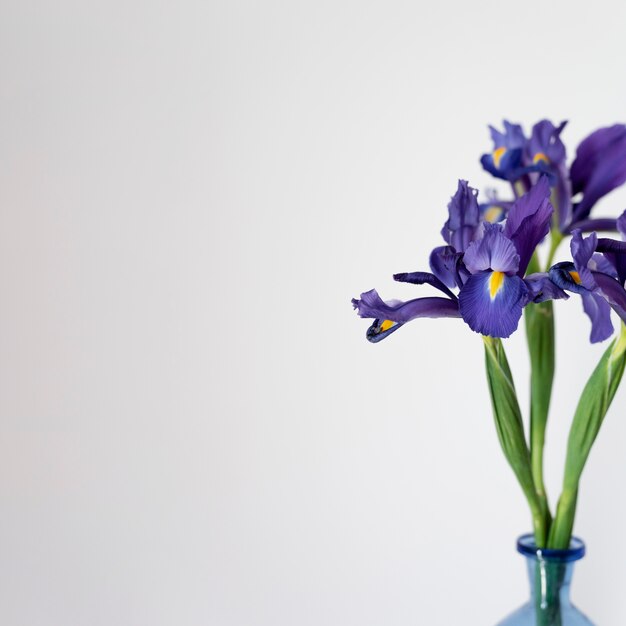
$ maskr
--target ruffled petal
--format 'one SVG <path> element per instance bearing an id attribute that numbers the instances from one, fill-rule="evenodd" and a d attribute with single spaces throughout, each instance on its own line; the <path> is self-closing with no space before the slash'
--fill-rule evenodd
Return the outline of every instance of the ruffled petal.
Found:
<path id="1" fill-rule="evenodd" d="M 461 290 L 459 296 L 459 309 L 464 320 L 475 332 L 495 337 L 508 337 L 517 329 L 523 308 L 528 302 L 528 290 L 523 280 L 517 276 L 510 276 L 497 272 L 485 271 L 471 276 Z"/>
<path id="2" fill-rule="evenodd" d="M 464 252 L 471 241 L 475 238 L 480 222 L 480 210 L 477 199 L 478 191 L 470 187 L 467 180 L 458 180 L 458 189 L 448 205 L 449 218 L 444 225 L 441 233 L 445 241 L 455 248 L 456 252 Z"/>
<path id="3" fill-rule="evenodd" d="M 520 258 L 516 248 L 512 241 L 504 235 L 500 226 L 496 224 L 485 224 L 484 235 L 482 239 L 472 242 L 465 253 L 463 261 L 467 268 L 472 274 L 487 270 L 508 273 L 514 273 L 518 271 Z"/>

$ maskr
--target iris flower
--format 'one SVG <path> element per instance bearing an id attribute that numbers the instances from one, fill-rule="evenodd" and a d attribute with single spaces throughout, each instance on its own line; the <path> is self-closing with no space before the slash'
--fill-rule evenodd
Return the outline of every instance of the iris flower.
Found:
<path id="1" fill-rule="evenodd" d="M 369 290 L 352 302 L 361 317 L 375 319 L 367 332 L 367 338 L 374 343 L 381 340 L 407 322 L 422 317 L 461 317 L 475 332 L 494 337 L 508 337 L 516 330 L 524 307 L 530 302 L 568 296 L 553 284 L 547 274 L 536 274 L 524 279 L 524 275 L 536 247 L 549 231 L 553 210 L 549 198 L 550 188 L 548 178 L 544 175 L 529 192 L 513 203 L 504 226 L 483 221 L 477 199 L 477 191 L 461 180 L 448 206 L 449 217 L 441 231 L 446 245 L 435 248 L 430 256 L 431 272 L 413 272 L 394 275 L 394 280 L 416 284 L 429 284 L 440 291 L 444 296 L 413 299 L 407 302 L 382 300 L 376 290 Z"/>
<path id="2" fill-rule="evenodd" d="M 599 239 L 595 232 L 584 238 L 580 229 L 573 231 L 570 245 L 573 262 L 560 262 L 550 268 L 549 275 L 553 283 L 564 290 L 579 294 L 582 298 L 583 308 L 591 322 L 591 330 L 590 339 L 592 343 L 603 341 L 612 335 L 614 330 L 610 317 L 611 308 L 616 311 L 620 318 L 626 322 L 626 292 L 623 285 L 626 278 L 626 244 L 612 239 Z M 619 218 L 624 221 L 626 217 Z"/>
<path id="3" fill-rule="evenodd" d="M 569 170 L 566 161 L 566 150 L 560 136 L 567 122 L 561 122 L 557 127 L 550 120 L 542 120 L 533 126 L 530 137 L 525 137 L 521 126 L 504 121 L 505 132 L 501 133 L 492 127 L 490 129 L 494 145 L 492 152 L 481 157 L 482 167 L 495 176 L 510 181 L 517 193 L 518 187 L 527 188 L 534 183 L 541 174 L 548 174 L 553 191 L 552 196 L 556 211 L 555 226 L 562 234 L 570 234 L 575 228 L 586 232 L 597 230 L 615 230 L 615 220 L 611 218 L 591 218 L 590 214 L 598 200 L 626 181 L 626 125 L 618 124 L 597 130 L 581 142 L 576 151 L 576 157 Z"/>

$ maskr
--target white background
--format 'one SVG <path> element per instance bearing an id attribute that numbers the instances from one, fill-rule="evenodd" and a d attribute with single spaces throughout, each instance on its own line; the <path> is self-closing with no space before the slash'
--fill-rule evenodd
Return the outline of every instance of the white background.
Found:
<path id="1" fill-rule="evenodd" d="M 0 623 L 10 626 L 244 626 L 493 625 L 528 596 L 523 559 L 514 552 L 514 539 L 531 525 L 521 492 L 499 450 L 484 381 L 482 343 L 460 320 L 425 320 L 410 324 L 377 346 L 364 341 L 367 322 L 356 317 L 348 300 L 373 286 L 385 297 L 411 298 L 420 288 L 392 282 L 391 273 L 425 269 L 459 176 L 482 188 L 493 183 L 477 161 L 491 146 L 486 126 L 507 117 L 528 127 L 539 118 L 572 120 L 564 135 L 571 154 L 580 139 L 599 126 L 626 120 L 624 2 L 476 2 L 38 2 L 2 3 L 0 27 Z M 588 542 L 588 556 L 575 568 L 575 601 L 601 626 L 626 623 L 626 489 L 626 391 L 620 390 L 583 477 L 576 531 Z M 579 392 L 604 347 L 590 345 L 580 300 L 556 303 L 559 362 L 546 470 L 552 503 L 558 495 L 567 429 Z M 528 372 L 522 331 L 506 342 L 525 410 Z M 595 215 L 618 215 L 626 206 L 624 191 L 605 198 Z"/>

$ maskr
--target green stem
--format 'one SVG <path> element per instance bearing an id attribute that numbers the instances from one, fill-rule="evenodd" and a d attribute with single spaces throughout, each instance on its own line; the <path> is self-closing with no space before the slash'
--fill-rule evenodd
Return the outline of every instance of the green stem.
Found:
<path id="1" fill-rule="evenodd" d="M 550 247 L 545 270 L 546 272 L 552 266 L 556 252 L 560 244 L 564 238 L 563 234 L 556 228 L 552 228 L 551 232 Z"/>
<path id="2" fill-rule="evenodd" d="M 487 379 L 493 406 L 496 429 L 503 451 L 521 486 L 530 508 L 537 546 L 546 546 L 547 537 L 546 514 L 538 495 L 533 479 L 529 451 L 524 434 L 523 423 L 511 373 L 501 339 L 483 336 L 486 352 Z"/>
<path id="3" fill-rule="evenodd" d="M 532 476 L 543 518 L 546 535 L 552 521 L 544 480 L 543 464 L 545 437 L 554 377 L 555 363 L 555 339 L 552 301 L 541 303 L 528 305 L 524 312 L 527 339 L 531 368 L 530 393 L 530 452 Z M 545 547 L 545 543 L 537 543 L 538 547 Z"/>
<path id="4" fill-rule="evenodd" d="M 559 499 L 555 519 L 550 532 L 548 543 L 549 547 L 553 549 L 565 549 L 569 548 L 575 518 L 578 488 L 564 488 L 564 489 Z"/>

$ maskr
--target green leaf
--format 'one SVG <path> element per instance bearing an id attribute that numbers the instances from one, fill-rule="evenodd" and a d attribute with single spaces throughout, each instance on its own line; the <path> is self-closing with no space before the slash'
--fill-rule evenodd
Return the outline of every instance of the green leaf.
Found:
<path id="1" fill-rule="evenodd" d="M 489 337 L 483 337 L 485 346 L 486 368 L 488 382 L 497 434 L 504 454 L 516 477 L 530 505 L 537 542 L 542 547 L 545 543 L 545 528 L 540 504 L 536 493 L 532 475 L 529 449 L 526 443 L 521 413 L 510 369 L 502 343 L 500 339 Z"/>
<path id="2" fill-rule="evenodd" d="M 613 341 L 600 360 L 583 390 L 574 416 L 569 436 L 562 494 L 560 498 L 554 523 L 550 533 L 549 548 L 566 549 L 569 545 L 574 521 L 579 481 L 593 444 L 598 434 L 609 407 L 621 381 L 626 363 L 626 327 L 622 323 L 620 337 Z"/>

